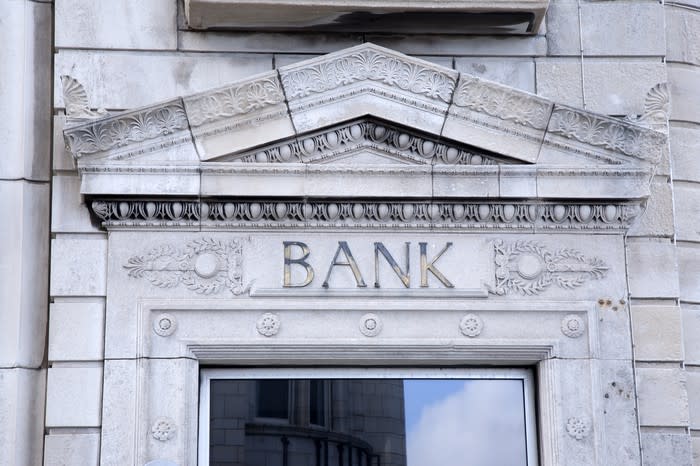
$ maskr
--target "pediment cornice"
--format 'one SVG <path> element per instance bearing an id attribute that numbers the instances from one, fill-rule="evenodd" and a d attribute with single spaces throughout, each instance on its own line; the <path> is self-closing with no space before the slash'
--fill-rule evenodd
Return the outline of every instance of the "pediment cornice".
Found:
<path id="1" fill-rule="evenodd" d="M 561 199 L 591 200 L 591 206 L 608 199 L 614 205 L 642 202 L 649 195 L 648 182 L 666 146 L 665 134 L 628 121 L 599 115 L 552 102 L 547 99 L 369 44 L 365 44 L 259 75 L 213 90 L 71 126 L 64 131 L 67 146 L 75 158 L 82 177 L 82 194 L 96 198 L 159 196 L 187 198 L 321 198 L 354 199 L 363 197 L 415 199 L 506 199 L 555 201 Z"/>

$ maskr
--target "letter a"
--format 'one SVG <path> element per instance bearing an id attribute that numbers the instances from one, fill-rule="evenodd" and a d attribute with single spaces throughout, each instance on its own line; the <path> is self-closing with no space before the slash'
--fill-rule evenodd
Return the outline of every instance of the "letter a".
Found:
<path id="1" fill-rule="evenodd" d="M 351 269 L 358 287 L 367 287 L 362 277 L 356 262 L 346 241 L 338 241 L 339 245 L 332 262 L 329 268 L 325 279 L 322 285 L 325 289 L 329 287 L 328 281 L 334 267 L 337 266 L 347 266 Z M 338 257 L 341 252 L 345 255 L 346 261 L 342 262 L 338 262 Z"/>

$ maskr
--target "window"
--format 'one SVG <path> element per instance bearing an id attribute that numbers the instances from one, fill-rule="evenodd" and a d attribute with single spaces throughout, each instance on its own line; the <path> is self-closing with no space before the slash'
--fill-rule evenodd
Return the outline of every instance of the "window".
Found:
<path id="1" fill-rule="evenodd" d="M 305 368 L 291 369 L 271 368 L 227 369 L 203 369 L 201 375 L 199 445 L 199 465 L 227 466 L 433 466 L 495 465 L 532 466 L 538 464 L 533 375 L 528 369 L 493 369 Z"/>

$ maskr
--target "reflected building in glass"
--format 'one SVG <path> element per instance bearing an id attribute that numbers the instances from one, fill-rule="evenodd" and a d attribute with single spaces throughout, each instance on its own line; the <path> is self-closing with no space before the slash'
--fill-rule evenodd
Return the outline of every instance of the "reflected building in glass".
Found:
<path id="1" fill-rule="evenodd" d="M 406 466 L 406 446 L 403 380 L 211 380 L 210 434 L 210 464 L 218 466 Z"/>

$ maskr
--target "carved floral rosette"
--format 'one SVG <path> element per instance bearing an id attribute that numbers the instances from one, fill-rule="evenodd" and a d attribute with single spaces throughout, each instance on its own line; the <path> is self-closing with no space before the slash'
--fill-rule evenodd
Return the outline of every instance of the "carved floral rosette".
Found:
<path id="1" fill-rule="evenodd" d="M 495 260 L 496 268 L 495 275 L 496 283 L 491 292 L 498 295 L 505 295 L 511 293 L 519 293 L 523 295 L 537 295 L 553 285 L 566 289 L 573 289 L 581 286 L 588 280 L 601 279 L 606 275 L 608 267 L 600 258 L 587 258 L 578 251 L 567 248 L 551 251 L 536 242 L 528 241 L 519 241 L 508 243 L 500 240 L 494 242 Z"/>
<path id="2" fill-rule="evenodd" d="M 172 288 L 182 284 L 197 293 L 206 295 L 215 294 L 227 289 L 235 296 L 243 294 L 247 289 L 244 285 L 243 276 L 243 247 L 240 240 L 222 241 L 209 238 L 201 238 L 189 242 L 184 248 L 178 249 L 170 245 L 164 245 L 153 249 L 144 255 L 131 257 L 123 267 L 128 270 L 128 276 L 135 278 L 144 278 L 156 286 L 162 288 Z"/>

